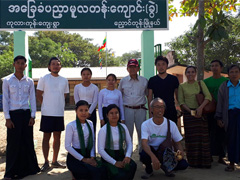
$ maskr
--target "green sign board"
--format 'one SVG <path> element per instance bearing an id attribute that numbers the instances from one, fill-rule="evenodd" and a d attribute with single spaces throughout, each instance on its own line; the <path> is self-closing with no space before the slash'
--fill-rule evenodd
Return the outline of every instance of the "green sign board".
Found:
<path id="1" fill-rule="evenodd" d="M 152 29 L 150 30 L 159 29 L 168 29 L 168 0 L 0 0 L 0 29 L 11 30 L 89 30 L 116 30 L 125 29 L 129 30 L 133 29 L 135 30 Z"/>

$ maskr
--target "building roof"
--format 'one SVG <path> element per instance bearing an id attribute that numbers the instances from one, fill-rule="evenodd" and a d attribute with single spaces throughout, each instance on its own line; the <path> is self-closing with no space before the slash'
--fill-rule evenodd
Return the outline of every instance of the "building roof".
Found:
<path id="1" fill-rule="evenodd" d="M 106 67 L 102 67 L 102 69 L 99 67 L 90 67 L 90 68 L 92 72 L 92 79 L 98 80 L 99 79 L 105 79 L 108 74 L 112 73 L 116 75 L 118 79 L 120 79 L 128 75 L 128 71 L 127 71 L 126 67 L 107 67 L 107 69 L 106 71 Z M 74 68 L 61 68 L 59 75 L 60 75 L 68 79 L 69 80 L 79 80 L 81 79 L 81 75 L 80 74 L 83 67 L 76 67 Z M 46 74 L 50 73 L 47 68 L 33 68 L 32 71 L 32 79 L 36 81 L 38 79 Z"/>

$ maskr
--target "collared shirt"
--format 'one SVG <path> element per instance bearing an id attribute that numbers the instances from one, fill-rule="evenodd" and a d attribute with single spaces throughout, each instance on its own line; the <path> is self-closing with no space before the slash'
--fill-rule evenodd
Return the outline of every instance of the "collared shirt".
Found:
<path id="1" fill-rule="evenodd" d="M 97 86 L 91 83 L 88 87 L 83 86 L 82 83 L 77 85 L 74 88 L 74 96 L 75 104 L 80 100 L 84 100 L 88 102 L 88 103 L 92 105 L 90 107 L 89 109 L 89 113 L 92 114 L 92 113 L 96 107 L 97 106 L 98 98 L 98 92 L 99 90 Z"/>
<path id="2" fill-rule="evenodd" d="M 240 109 L 240 80 L 236 86 L 235 86 L 230 82 L 232 81 L 228 81 L 227 86 L 229 89 L 229 109 L 233 109 L 236 108 Z"/>
<path id="3" fill-rule="evenodd" d="M 75 150 L 74 148 L 79 149 L 81 149 L 78 133 L 76 122 L 76 120 L 67 124 L 66 128 L 65 141 L 65 149 L 73 156 L 77 159 L 81 161 L 84 157 Z M 84 137 L 85 147 L 87 147 L 88 143 L 89 134 L 89 130 L 87 124 L 85 123 L 81 123 L 82 128 Z M 91 150 L 90 155 L 91 157 L 95 157 L 95 138 L 92 121 L 88 120 L 86 120 L 89 124 L 91 128 L 92 132 L 93 142 L 93 146 Z"/>
<path id="4" fill-rule="evenodd" d="M 108 90 L 107 88 L 100 90 L 98 101 L 98 108 L 99 116 L 100 120 L 103 120 L 103 112 L 102 108 L 105 107 L 106 107 L 111 104 L 115 104 L 116 105 L 120 108 L 121 116 L 121 120 L 125 120 L 124 116 L 123 103 L 122 96 L 121 92 L 117 89 L 112 90 Z"/>
<path id="5" fill-rule="evenodd" d="M 10 119 L 10 116 L 9 111 L 18 110 L 18 109 L 22 109 L 26 110 L 31 108 L 31 117 L 35 118 L 36 108 L 36 100 L 35 93 L 34 84 L 32 79 L 25 76 L 23 76 L 21 80 L 18 80 L 16 76 L 14 74 L 6 77 L 3 81 L 2 92 L 3 90 L 3 108 L 5 119 Z M 29 107 L 29 103 L 30 101 L 30 105 Z"/>
<path id="6" fill-rule="evenodd" d="M 123 104 L 125 105 L 132 106 L 136 106 L 141 105 L 146 103 L 146 97 L 148 92 L 147 89 L 148 80 L 145 78 L 141 76 L 137 76 L 137 79 L 135 80 L 133 79 L 129 76 L 125 77 L 120 81 L 120 83 L 118 89 L 122 92 L 123 100 Z"/>
<path id="7" fill-rule="evenodd" d="M 106 151 L 105 149 L 106 143 L 107 129 L 107 125 L 105 125 L 99 130 L 98 137 L 98 152 L 104 160 L 108 162 L 109 163 L 114 165 L 116 162 L 116 160 L 111 157 Z M 121 124 L 125 131 L 126 143 L 126 148 L 125 157 L 129 157 L 130 159 L 133 150 L 133 146 L 131 138 L 128 130 L 126 126 L 126 125 L 121 123 Z M 118 126 L 112 127 L 114 126 L 110 126 L 112 135 L 113 146 L 113 150 L 119 150 L 119 131 Z"/>

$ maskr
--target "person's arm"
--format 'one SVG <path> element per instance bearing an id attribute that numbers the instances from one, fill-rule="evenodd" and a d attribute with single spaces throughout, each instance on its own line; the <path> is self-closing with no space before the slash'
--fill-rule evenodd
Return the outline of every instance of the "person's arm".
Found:
<path id="1" fill-rule="evenodd" d="M 125 122 L 124 111 L 123 104 L 122 93 L 119 91 L 118 90 L 119 96 L 118 94 L 119 99 L 118 97 L 119 106 L 121 115 L 122 124 L 123 123 Z"/>
<path id="2" fill-rule="evenodd" d="M 212 99 L 211 95 L 207 87 L 203 81 L 200 81 L 200 82 L 204 96 L 205 96 L 205 98 L 203 102 L 196 110 L 196 117 L 201 117 L 202 115 L 203 108 L 209 103 Z"/>
<path id="3" fill-rule="evenodd" d="M 31 110 L 31 117 L 29 122 L 29 126 L 33 126 L 35 123 L 36 106 L 36 101 L 35 90 L 33 81 L 31 81 L 30 87 L 29 102 L 30 100 Z"/>
<path id="4" fill-rule="evenodd" d="M 77 84 L 74 88 L 74 97 L 75 105 L 80 99 L 80 97 L 78 93 L 78 86 Z"/>
<path id="5" fill-rule="evenodd" d="M 178 102 L 178 89 L 177 87 L 174 91 L 174 96 L 176 105 Z"/>
<path id="6" fill-rule="evenodd" d="M 66 82 L 64 94 L 64 98 L 66 98 L 67 94 L 69 94 L 69 87 L 68 80 L 66 78 Z"/>
<path id="7" fill-rule="evenodd" d="M 177 142 L 174 142 L 175 146 L 175 148 L 176 148 L 178 153 L 183 156 L 184 156 L 184 151 L 182 146 L 181 141 Z"/>
<path id="8" fill-rule="evenodd" d="M 101 125 L 102 127 L 105 123 L 105 122 L 103 118 L 102 101 L 103 103 L 103 91 L 104 89 L 100 91 L 98 99 L 98 111 Z"/>
<path id="9" fill-rule="evenodd" d="M 10 110 L 9 103 L 10 99 L 9 94 L 9 87 L 8 83 L 4 78 L 2 88 L 3 95 L 2 97 L 3 103 L 3 110 L 6 121 L 5 126 L 10 129 L 15 128 L 14 123 L 11 121 L 9 111 Z"/>
<path id="10" fill-rule="evenodd" d="M 69 123 L 66 127 L 65 136 L 65 149 L 74 157 L 80 161 L 82 161 L 82 159 L 85 158 L 72 147 L 72 141 L 74 133 L 73 134 L 74 130 L 73 128 Z"/>
<path id="11" fill-rule="evenodd" d="M 152 163 L 154 169 L 156 170 L 160 169 L 161 165 L 160 162 L 153 152 L 151 150 L 150 146 L 148 144 L 148 140 L 146 139 L 142 139 L 142 146 L 144 151 L 150 156 Z"/>
<path id="12" fill-rule="evenodd" d="M 92 114 L 92 113 L 96 107 L 98 102 L 98 95 L 99 93 L 98 88 L 97 86 L 94 90 L 93 100 L 91 105 L 89 109 L 89 113 Z"/>
<path id="13" fill-rule="evenodd" d="M 181 108 L 181 109 L 186 111 L 190 113 L 191 113 L 191 109 L 185 104 L 184 95 L 184 90 L 182 86 L 180 85 L 178 89 L 178 101 Z"/>
<path id="14" fill-rule="evenodd" d="M 224 100 L 225 93 L 224 95 L 223 90 L 225 85 L 225 81 L 220 87 L 218 91 L 218 98 L 216 110 L 215 117 L 217 119 L 217 123 L 219 127 L 223 128 L 224 126 L 223 119 L 222 121 L 223 112 L 222 114 L 223 110 L 223 104 L 225 103 Z"/>
<path id="15" fill-rule="evenodd" d="M 152 117 L 152 113 L 151 109 L 150 104 L 153 98 L 153 93 L 152 89 L 148 89 L 148 99 L 147 97 L 148 102 L 149 116 L 150 119 Z"/>
<path id="16" fill-rule="evenodd" d="M 38 90 L 37 89 L 37 93 L 36 97 L 37 95 L 37 100 L 42 104 L 43 99 L 43 95 L 44 91 Z"/>
<path id="17" fill-rule="evenodd" d="M 114 159 L 109 155 L 108 154 L 105 150 L 106 136 L 106 126 L 107 125 L 103 126 L 100 130 L 98 134 L 98 152 L 104 160 L 113 165 L 115 165 L 117 161 Z"/>

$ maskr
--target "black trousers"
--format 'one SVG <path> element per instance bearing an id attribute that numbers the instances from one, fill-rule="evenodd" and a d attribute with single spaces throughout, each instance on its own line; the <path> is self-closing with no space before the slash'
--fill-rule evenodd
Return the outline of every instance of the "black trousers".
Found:
<path id="1" fill-rule="evenodd" d="M 10 111 L 10 116 L 11 120 L 14 124 L 15 128 L 9 129 L 7 129 L 7 139 L 6 158 L 6 162 L 5 177 L 9 177 L 13 178 L 15 177 L 22 178 L 28 175 L 32 175 L 38 173 L 40 170 L 38 166 L 38 164 L 36 154 L 34 149 L 33 136 L 33 126 L 29 126 L 30 114 L 30 110 L 16 110 L 14 111 Z"/>
<path id="2" fill-rule="evenodd" d="M 178 120 L 177 116 L 177 112 L 175 107 L 169 108 L 167 107 L 164 113 L 164 117 L 166 117 L 168 119 L 173 121 L 173 123 L 174 121 L 176 125 Z"/>
<path id="3" fill-rule="evenodd" d="M 208 124 L 208 126 L 210 141 L 211 155 L 214 156 L 219 156 L 219 158 L 222 158 L 226 156 L 226 133 L 224 128 L 220 128 L 217 124 L 217 120 L 214 117 L 215 113 L 209 113 L 207 116 Z"/>
<path id="4" fill-rule="evenodd" d="M 68 152 L 67 159 L 67 166 L 68 168 L 72 173 L 75 179 L 76 178 L 77 180 L 80 179 L 99 180 L 106 180 L 107 178 L 107 172 L 105 167 L 95 167 L 81 161 L 80 161 L 74 157 L 69 153 Z M 81 151 L 77 149 L 75 149 L 76 151 L 80 153 Z"/>
<path id="5" fill-rule="evenodd" d="M 93 122 L 94 132 L 96 135 L 96 118 L 97 120 L 96 115 L 96 110 L 95 108 L 91 115 L 88 119 L 92 121 Z"/>

